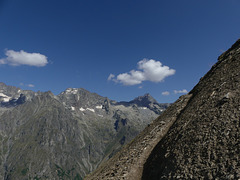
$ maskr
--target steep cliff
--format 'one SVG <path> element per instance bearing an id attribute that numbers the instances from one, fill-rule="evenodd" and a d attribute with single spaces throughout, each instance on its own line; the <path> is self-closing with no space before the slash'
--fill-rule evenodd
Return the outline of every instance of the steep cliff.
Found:
<path id="1" fill-rule="evenodd" d="M 207 74 L 203 77 L 199 83 L 190 93 L 192 97 L 182 113 L 178 116 L 177 120 L 163 139 L 157 145 L 152 152 L 144 166 L 143 179 L 205 179 L 240 179 L 240 145 L 239 141 L 240 137 L 240 52 L 240 39 L 230 49 L 219 57 L 218 61 Z"/>

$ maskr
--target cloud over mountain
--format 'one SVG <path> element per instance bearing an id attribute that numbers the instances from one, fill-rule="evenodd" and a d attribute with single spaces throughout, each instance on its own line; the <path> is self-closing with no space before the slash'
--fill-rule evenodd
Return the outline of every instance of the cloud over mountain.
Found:
<path id="1" fill-rule="evenodd" d="M 140 61 L 139 60 L 137 70 L 131 70 L 130 72 L 126 73 L 122 73 L 116 76 L 116 77 L 112 74 L 109 75 L 108 80 L 111 80 L 115 82 L 120 83 L 127 86 L 135 85 L 140 84 L 144 81 L 159 82 L 161 82 L 167 77 L 175 74 L 176 71 L 173 69 L 171 69 L 167 66 L 161 65 L 163 64 L 159 61 L 158 61 L 151 59 L 144 59 Z"/>
<path id="2" fill-rule="evenodd" d="M 42 67 L 47 65 L 48 61 L 46 56 L 39 53 L 29 53 L 22 50 L 21 51 L 7 50 L 5 54 L 7 56 L 4 58 L 0 59 L 0 64 L 7 64 L 13 66 L 27 65 L 30 66 Z"/>
<path id="3" fill-rule="evenodd" d="M 26 85 L 29 87 L 35 87 L 35 85 L 31 84 Z"/>
<path id="4" fill-rule="evenodd" d="M 166 96 L 170 95 L 170 92 L 169 91 L 166 91 L 162 92 L 163 97 L 164 96 Z"/>
<path id="5" fill-rule="evenodd" d="M 174 90 L 174 94 L 185 94 L 189 92 L 185 89 L 181 90 Z"/>

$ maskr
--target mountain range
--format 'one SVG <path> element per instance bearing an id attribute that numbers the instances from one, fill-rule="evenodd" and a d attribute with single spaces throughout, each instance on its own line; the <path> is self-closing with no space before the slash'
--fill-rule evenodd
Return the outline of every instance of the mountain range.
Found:
<path id="1" fill-rule="evenodd" d="M 88 91 L 82 88 L 69 88 L 57 96 L 50 92 L 35 92 L 0 83 L 0 179 L 61 179 L 81 179 L 87 174 L 96 169 L 100 163 L 105 162 L 120 150 L 122 146 L 129 142 L 166 109 L 171 104 L 160 104 L 148 93 L 129 102 L 117 102 Z"/>

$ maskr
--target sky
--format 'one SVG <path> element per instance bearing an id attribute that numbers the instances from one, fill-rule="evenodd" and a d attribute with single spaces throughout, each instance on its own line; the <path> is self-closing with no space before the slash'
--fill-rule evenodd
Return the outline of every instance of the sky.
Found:
<path id="1" fill-rule="evenodd" d="M 68 88 L 84 88 L 90 91 L 117 101 L 129 101 L 148 92 L 160 103 L 173 102 L 180 96 L 187 93 L 198 83 L 200 79 L 217 61 L 218 56 L 229 48 L 240 36 L 240 15 L 239 10 L 240 4 L 239 0 L 158 0 L 22 0 L 0 0 L 0 82 L 25 89 L 36 91 L 51 91 L 56 95 Z"/>

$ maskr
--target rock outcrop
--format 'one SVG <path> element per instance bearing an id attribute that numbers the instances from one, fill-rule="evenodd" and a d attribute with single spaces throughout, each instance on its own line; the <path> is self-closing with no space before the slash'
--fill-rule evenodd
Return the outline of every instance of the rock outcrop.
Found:
<path id="1" fill-rule="evenodd" d="M 217 63 L 211 69 L 187 95 L 181 97 L 164 112 L 160 117 L 155 120 L 129 144 L 127 145 L 119 152 L 107 162 L 101 166 L 93 173 L 89 175 L 86 179 L 135 179 L 150 180 L 159 179 L 240 179 L 240 144 L 239 142 L 240 136 L 240 40 L 239 39 L 231 48 L 220 56 Z"/>

